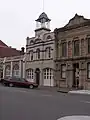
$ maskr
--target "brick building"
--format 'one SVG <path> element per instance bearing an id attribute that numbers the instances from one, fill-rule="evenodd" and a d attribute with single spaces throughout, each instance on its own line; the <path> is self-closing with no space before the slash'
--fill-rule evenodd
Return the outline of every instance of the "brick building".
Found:
<path id="1" fill-rule="evenodd" d="M 90 89 L 90 19 L 86 19 L 82 16 L 76 14 L 69 22 L 68 24 L 61 28 L 57 29 L 55 29 L 55 51 L 56 55 L 55 60 L 55 66 L 56 70 L 55 75 L 56 84 L 60 87 L 74 88 L 85 89 Z"/>

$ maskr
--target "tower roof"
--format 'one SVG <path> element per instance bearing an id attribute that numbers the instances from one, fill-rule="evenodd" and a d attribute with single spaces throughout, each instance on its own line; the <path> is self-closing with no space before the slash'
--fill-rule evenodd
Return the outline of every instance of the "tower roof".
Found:
<path id="1" fill-rule="evenodd" d="M 36 21 L 41 22 L 41 23 L 51 21 L 51 18 L 50 20 L 45 12 L 43 12 Z"/>

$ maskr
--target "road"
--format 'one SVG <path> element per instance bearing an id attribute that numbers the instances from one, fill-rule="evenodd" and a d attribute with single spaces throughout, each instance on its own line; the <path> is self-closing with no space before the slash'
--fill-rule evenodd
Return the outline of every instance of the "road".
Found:
<path id="1" fill-rule="evenodd" d="M 90 96 L 74 95 L 64 94 L 56 92 L 57 91 L 53 92 L 45 90 L 33 90 L 22 88 L 18 88 L 12 87 L 12 88 L 0 86 L 0 120 L 56 120 L 61 117 L 71 115 L 90 115 Z"/>

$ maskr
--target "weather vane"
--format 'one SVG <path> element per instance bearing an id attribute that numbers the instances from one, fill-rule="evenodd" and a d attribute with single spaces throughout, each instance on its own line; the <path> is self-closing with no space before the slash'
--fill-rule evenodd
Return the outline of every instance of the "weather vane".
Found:
<path id="1" fill-rule="evenodd" d="M 44 0 L 43 1 L 43 12 L 44 10 Z"/>

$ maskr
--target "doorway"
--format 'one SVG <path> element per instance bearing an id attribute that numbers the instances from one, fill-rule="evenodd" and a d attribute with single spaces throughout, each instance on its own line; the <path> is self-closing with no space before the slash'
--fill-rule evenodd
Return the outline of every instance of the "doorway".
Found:
<path id="1" fill-rule="evenodd" d="M 0 74 L 0 79 L 4 78 L 3 77 L 3 71 L 1 69 Z"/>
<path id="2" fill-rule="evenodd" d="M 74 65 L 73 63 L 73 83 L 72 87 L 77 88 L 79 87 L 79 63 L 75 63 Z"/>
<path id="3" fill-rule="evenodd" d="M 37 67 L 35 72 L 36 74 L 36 82 L 39 86 L 40 78 L 40 69 L 38 68 Z"/>

